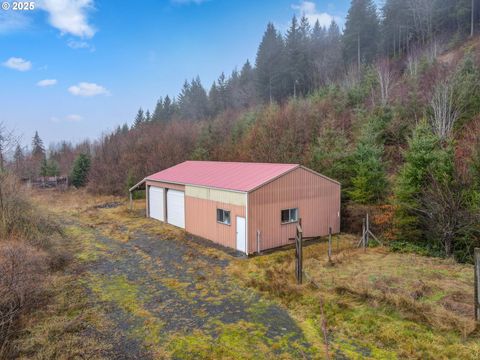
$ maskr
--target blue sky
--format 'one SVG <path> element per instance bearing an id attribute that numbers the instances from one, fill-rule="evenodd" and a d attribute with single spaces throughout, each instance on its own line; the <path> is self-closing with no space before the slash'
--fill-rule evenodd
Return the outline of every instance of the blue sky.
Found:
<path id="1" fill-rule="evenodd" d="M 103 0 L 37 0 L 33 11 L 14 11 L 9 0 L 10 10 L 0 10 L 0 120 L 22 137 L 22 143 L 28 145 L 36 129 L 46 144 L 62 140 L 77 142 L 85 138 L 93 139 L 125 122 L 131 123 L 139 107 L 152 110 L 158 98 L 167 94 L 177 95 L 185 79 L 199 75 L 207 90 L 222 71 L 229 73 L 236 67 L 240 68 L 248 58 L 253 64 L 258 45 L 268 22 L 272 21 L 281 31 L 285 30 L 292 15 L 304 13 L 313 21 L 318 18 L 327 25 L 333 17 L 342 25 L 348 9 L 349 1 L 247 0 L 151 0 L 133 1 Z"/>

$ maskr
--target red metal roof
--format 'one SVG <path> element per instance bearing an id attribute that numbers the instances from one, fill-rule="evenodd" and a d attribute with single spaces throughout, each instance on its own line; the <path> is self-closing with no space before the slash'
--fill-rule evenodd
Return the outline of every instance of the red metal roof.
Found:
<path id="1" fill-rule="evenodd" d="M 254 189 L 299 166 L 298 164 L 257 163 L 239 162 L 196 161 L 186 161 L 184 162 L 159 172 L 147 177 L 147 180 L 153 180 L 167 182 L 202 186 L 223 189 L 233 190 L 246 192 Z"/>

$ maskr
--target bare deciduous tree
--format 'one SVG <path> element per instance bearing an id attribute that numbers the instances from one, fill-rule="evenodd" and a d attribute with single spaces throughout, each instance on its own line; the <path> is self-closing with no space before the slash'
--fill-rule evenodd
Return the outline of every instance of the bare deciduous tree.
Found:
<path id="1" fill-rule="evenodd" d="M 3 171 L 5 168 L 5 159 L 6 155 L 13 151 L 17 144 L 18 140 L 14 135 L 13 131 L 7 129 L 3 122 L 0 122 L 0 171 Z"/>
<path id="2" fill-rule="evenodd" d="M 412 16 L 413 22 L 413 28 L 415 32 L 420 38 L 423 44 L 427 43 L 430 39 L 432 35 L 433 29 L 433 17 L 435 6 L 434 1 L 430 0 L 408 0 L 408 6 Z"/>
<path id="3" fill-rule="evenodd" d="M 390 92 L 393 82 L 393 72 L 390 63 L 388 59 L 378 60 L 375 67 L 380 87 L 380 101 L 383 106 L 387 105 L 389 98 Z"/>
<path id="4" fill-rule="evenodd" d="M 436 134 L 442 139 L 448 138 L 451 134 L 455 123 L 458 119 L 461 113 L 461 111 L 455 98 L 454 86 L 450 80 L 444 80 L 436 85 L 430 104 L 432 111 L 432 115 L 430 118 L 431 124 Z"/>
<path id="5" fill-rule="evenodd" d="M 466 248 L 472 250 L 475 245 L 474 238 L 479 236 L 480 229 L 478 225 L 480 220 L 479 214 L 468 210 L 464 194 L 458 190 L 459 185 L 458 181 L 443 183 L 432 178 L 430 187 L 423 195 L 423 200 L 424 208 L 423 215 L 427 218 L 426 222 L 430 236 L 444 249 L 446 256 L 452 256 L 455 248 L 456 242 L 466 240 L 462 238 L 467 237 L 471 243 L 467 244 Z"/>

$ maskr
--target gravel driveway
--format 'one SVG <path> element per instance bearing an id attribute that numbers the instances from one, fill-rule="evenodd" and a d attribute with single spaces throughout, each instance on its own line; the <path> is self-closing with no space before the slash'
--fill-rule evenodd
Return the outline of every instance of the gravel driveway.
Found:
<path id="1" fill-rule="evenodd" d="M 113 337 L 113 350 L 105 357 L 118 359 L 151 358 L 279 358 L 313 358 L 310 347 L 296 323 L 281 306 L 264 298 L 253 290 L 242 287 L 224 271 L 235 254 L 227 251 L 218 257 L 218 251 L 211 251 L 211 243 L 189 236 L 185 239 L 178 239 L 170 235 L 160 236 L 137 230 L 130 232 L 128 241 L 121 241 L 115 236 L 108 236 L 101 229 L 77 222 L 76 227 L 89 233 L 88 242 L 90 260 L 86 262 L 86 287 L 92 302 L 102 310 L 108 320 L 108 335 L 103 331 L 94 336 Z M 127 232 L 128 228 L 122 228 L 120 232 Z"/>

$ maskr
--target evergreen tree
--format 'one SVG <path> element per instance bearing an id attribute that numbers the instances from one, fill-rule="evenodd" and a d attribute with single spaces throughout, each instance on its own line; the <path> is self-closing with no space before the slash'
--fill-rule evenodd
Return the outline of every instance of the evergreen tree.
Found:
<path id="1" fill-rule="evenodd" d="M 131 127 L 136 128 L 137 128 L 146 121 L 144 112 L 142 108 L 139 108 L 139 109 L 136 116 L 134 120 L 133 126 Z"/>
<path id="2" fill-rule="evenodd" d="M 295 95 L 304 93 L 306 89 L 304 69 L 305 55 L 302 40 L 302 34 L 295 15 L 292 19 L 290 27 L 287 31 L 285 43 L 286 51 L 286 69 L 288 77 L 287 80 L 287 90 L 289 95 Z"/>
<path id="3" fill-rule="evenodd" d="M 42 141 L 38 133 L 38 131 L 36 131 L 32 141 L 32 156 L 35 158 L 43 159 L 44 156 L 45 158 L 45 149 Z"/>
<path id="4" fill-rule="evenodd" d="M 14 160 L 14 170 L 15 174 L 19 177 L 21 177 L 25 176 L 24 172 L 25 168 L 25 157 L 24 152 L 22 148 L 18 143 L 17 145 L 14 154 L 13 158 Z"/>
<path id="5" fill-rule="evenodd" d="M 319 21 L 317 20 L 314 25 L 312 32 L 311 39 L 311 54 L 313 70 L 313 86 L 317 88 L 326 83 L 326 75 L 329 70 L 326 65 L 326 40 L 327 34 L 325 28 L 321 27 Z"/>
<path id="6" fill-rule="evenodd" d="M 209 109 L 210 113 L 212 116 L 216 116 L 220 111 L 221 107 L 219 97 L 220 97 L 216 82 L 213 82 L 208 95 L 209 103 Z"/>
<path id="7" fill-rule="evenodd" d="M 163 105 L 163 109 L 161 117 L 165 121 L 167 122 L 171 120 L 175 114 L 177 110 L 177 105 L 174 99 L 173 102 L 168 95 L 167 95 L 164 100 Z"/>
<path id="8" fill-rule="evenodd" d="M 71 178 L 71 183 L 77 188 L 85 186 L 88 178 L 88 174 L 90 170 L 91 162 L 89 155 L 81 152 L 75 160 L 73 166 L 70 178 Z"/>
<path id="9" fill-rule="evenodd" d="M 400 54 L 408 50 L 407 47 L 412 36 L 412 28 L 410 25 L 412 21 L 411 17 L 411 13 L 408 7 L 408 3 L 403 0 L 386 0 L 382 10 L 383 19 L 381 27 L 382 31 L 382 45 L 384 53 L 388 56 Z"/>
<path id="10" fill-rule="evenodd" d="M 160 97 L 156 104 L 154 111 L 152 115 L 152 122 L 158 122 L 162 120 L 162 117 L 164 109 L 163 105 L 163 101 L 162 97 Z"/>
<path id="11" fill-rule="evenodd" d="M 284 71 L 284 45 L 282 37 L 277 31 L 272 23 L 269 23 L 263 37 L 258 49 L 255 63 L 257 79 L 257 93 L 264 102 L 280 101 L 284 96 L 285 92 L 285 87 L 283 79 Z"/>
<path id="12" fill-rule="evenodd" d="M 29 177 L 36 177 L 41 175 L 43 162 L 45 161 L 45 149 L 42 141 L 37 131 L 36 131 L 32 141 L 31 164 L 29 171 Z"/>
<path id="13" fill-rule="evenodd" d="M 384 143 L 384 132 L 387 122 L 390 118 L 384 114 L 378 114 L 368 120 L 365 126 L 364 126 L 353 157 L 353 171 L 352 186 L 347 191 L 352 200 L 358 203 L 365 204 L 377 203 L 385 198 L 388 185 L 383 159 Z"/>
<path id="14" fill-rule="evenodd" d="M 147 122 L 147 123 L 151 121 L 152 119 L 149 109 L 148 111 L 148 108 L 145 114 L 145 122 Z"/>
<path id="15" fill-rule="evenodd" d="M 342 53 L 342 35 L 339 28 L 338 24 L 334 21 L 332 21 L 329 27 L 327 32 L 326 43 L 325 58 L 326 80 L 328 82 L 335 81 L 343 73 L 344 65 Z"/>
<path id="16" fill-rule="evenodd" d="M 373 142 L 366 139 L 362 139 L 357 146 L 354 156 L 354 176 L 352 179 L 352 186 L 348 193 L 352 200 L 361 204 L 369 204 L 376 203 L 385 198 L 388 185 L 386 177 L 386 172 L 382 161 L 383 147 Z"/>
<path id="17" fill-rule="evenodd" d="M 48 176 L 49 170 L 48 162 L 46 157 L 44 157 L 41 162 L 40 169 L 40 176 L 44 177 Z"/>
<path id="18" fill-rule="evenodd" d="M 443 157 L 440 145 L 440 140 L 432 131 L 430 127 L 424 119 L 416 127 L 411 138 L 408 142 L 408 148 L 405 154 L 405 162 L 397 178 L 394 192 L 397 209 L 395 217 L 397 236 L 398 239 L 404 241 L 415 241 L 426 238 L 424 233 L 423 235 L 420 213 L 422 208 L 421 201 L 421 194 L 423 189 L 428 186 L 432 178 L 444 176 L 452 172 L 446 170 L 442 164 Z"/>
<path id="19" fill-rule="evenodd" d="M 209 107 L 207 94 L 201 83 L 200 79 L 198 76 L 190 82 L 186 81 L 179 96 L 179 108 L 180 114 L 184 119 L 195 120 L 204 119 L 208 117 Z"/>
<path id="20" fill-rule="evenodd" d="M 60 172 L 58 163 L 52 158 L 46 159 L 48 158 L 44 157 L 41 163 L 40 174 L 40 176 L 45 177 L 49 177 L 58 176 Z"/>
<path id="21" fill-rule="evenodd" d="M 252 67 L 248 59 L 243 66 L 240 72 L 239 81 L 239 91 L 235 94 L 236 98 L 236 102 L 238 103 L 240 108 L 247 108 L 255 104 L 257 100 L 257 97 L 255 83 L 255 71 Z"/>
<path id="22" fill-rule="evenodd" d="M 349 146 L 348 139 L 343 131 L 327 126 L 316 140 L 311 149 L 312 157 L 310 161 L 310 167 L 314 170 L 336 180 L 340 181 L 342 185 L 342 189 L 350 189 L 351 185 L 351 180 L 353 176 L 353 160 L 351 148 Z"/>
<path id="23" fill-rule="evenodd" d="M 346 18 L 345 28 L 343 36 L 343 48 L 345 60 L 348 63 L 364 62 L 371 63 L 377 54 L 377 47 L 380 39 L 379 34 L 379 20 L 377 14 L 375 5 L 372 0 L 352 0 L 351 5 Z M 360 58 L 358 58 L 358 47 L 360 51 Z"/>

